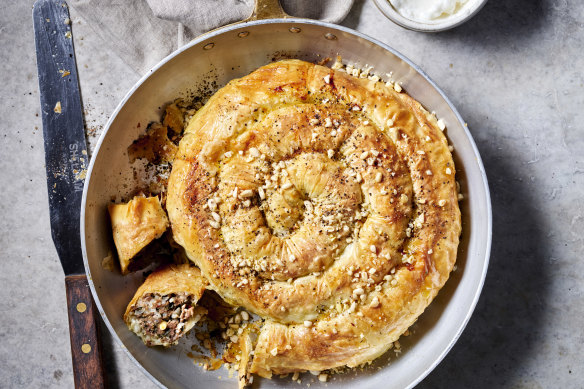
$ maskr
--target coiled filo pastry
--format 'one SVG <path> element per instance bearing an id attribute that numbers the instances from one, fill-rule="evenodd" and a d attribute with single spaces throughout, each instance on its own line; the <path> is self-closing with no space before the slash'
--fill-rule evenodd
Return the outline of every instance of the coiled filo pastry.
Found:
<path id="1" fill-rule="evenodd" d="M 289 372 L 359 365 L 380 356 L 418 318 L 444 284 L 454 266 L 461 227 L 453 162 L 446 139 L 433 116 L 405 93 L 399 93 L 380 82 L 356 78 L 345 73 L 298 60 L 286 60 L 267 65 L 221 88 L 189 122 L 169 179 L 167 207 L 174 236 L 209 281 L 211 287 L 232 305 L 242 306 L 264 318 L 250 371 L 266 377 Z"/>

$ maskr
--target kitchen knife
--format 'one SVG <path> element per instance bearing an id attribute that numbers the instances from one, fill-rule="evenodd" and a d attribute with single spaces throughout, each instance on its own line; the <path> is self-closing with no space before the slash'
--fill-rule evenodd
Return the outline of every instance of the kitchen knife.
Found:
<path id="1" fill-rule="evenodd" d="M 76 388 L 101 388 L 105 386 L 97 324 L 97 316 L 83 264 L 80 237 L 80 207 L 87 162 L 87 155 L 81 102 L 68 6 L 64 1 L 37 0 L 33 8 L 33 16 L 44 140 L 45 156 L 52 237 L 64 271 L 67 299 L 74 380 Z"/>

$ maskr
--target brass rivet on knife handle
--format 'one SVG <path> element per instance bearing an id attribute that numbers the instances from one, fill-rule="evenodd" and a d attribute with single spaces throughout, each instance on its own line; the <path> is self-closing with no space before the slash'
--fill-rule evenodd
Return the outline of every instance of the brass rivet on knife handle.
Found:
<path id="1" fill-rule="evenodd" d="M 82 313 L 86 311 L 87 307 L 85 303 L 81 302 L 76 305 L 76 308 L 79 313 Z"/>
<path id="2" fill-rule="evenodd" d="M 290 16 L 284 12 L 280 4 L 279 0 L 255 0 L 254 10 L 252 14 L 246 21 L 260 20 L 276 18 L 289 18 Z"/>

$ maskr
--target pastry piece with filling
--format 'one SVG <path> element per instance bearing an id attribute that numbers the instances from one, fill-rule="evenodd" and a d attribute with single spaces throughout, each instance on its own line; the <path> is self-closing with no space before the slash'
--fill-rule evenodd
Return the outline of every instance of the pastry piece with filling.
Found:
<path id="1" fill-rule="evenodd" d="M 196 305 L 208 285 L 197 268 L 186 264 L 182 265 L 167 265 L 150 274 L 134 295 L 125 312 L 124 319 L 129 329 L 138 335 L 147 346 L 161 346 L 168 347 L 177 343 L 179 339 L 186 333 L 207 313 L 206 309 Z"/>
<path id="2" fill-rule="evenodd" d="M 453 161 L 446 139 L 435 117 L 399 88 L 295 59 L 271 63 L 240 79 L 234 80 L 217 92 L 191 120 L 180 143 L 168 183 L 167 208 L 176 242 L 184 247 L 189 259 L 196 263 L 214 291 L 233 306 L 240 306 L 264 318 L 248 370 L 263 377 L 302 371 L 319 371 L 344 366 L 355 367 L 379 357 L 415 322 L 443 286 L 455 264 L 461 226 Z"/>
<path id="3" fill-rule="evenodd" d="M 160 203 L 159 197 L 144 197 L 138 196 L 133 198 L 130 202 L 121 204 L 111 204 L 108 208 L 112 226 L 114 242 L 116 247 L 120 263 L 122 274 L 127 274 L 132 270 L 131 265 L 134 258 L 148 245 L 156 239 L 160 238 L 170 225 L 167 216 Z"/>

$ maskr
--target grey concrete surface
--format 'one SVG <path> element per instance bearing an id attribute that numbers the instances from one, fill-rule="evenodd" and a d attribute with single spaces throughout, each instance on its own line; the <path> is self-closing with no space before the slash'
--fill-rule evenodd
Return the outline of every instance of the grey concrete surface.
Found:
<path id="1" fill-rule="evenodd" d="M 480 302 L 465 332 L 443 362 L 420 384 L 419 388 L 583 388 L 584 334 L 584 237 L 584 3 L 579 0 L 491 0 L 476 17 L 456 30 L 430 35 L 403 30 L 385 19 L 371 1 L 357 1 L 345 24 L 391 45 L 423 68 L 444 90 L 467 121 L 485 163 L 492 193 L 494 225 L 491 264 Z M 0 388 L 57 388 L 73 386 L 63 275 L 50 235 L 31 11 L 33 1 L 1 0 L 0 5 L 0 95 L 2 118 L 0 125 L 0 295 Z M 111 111 L 139 76 L 132 71 L 102 43 L 90 27 L 72 10 L 77 57 L 90 144 L 94 143 Z M 104 330 L 104 349 L 109 382 L 113 388 L 155 387 L 130 361 Z"/>

